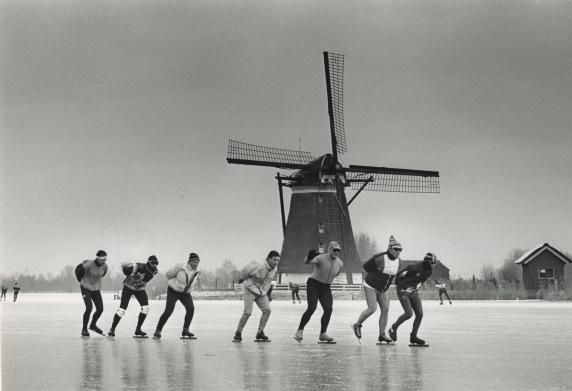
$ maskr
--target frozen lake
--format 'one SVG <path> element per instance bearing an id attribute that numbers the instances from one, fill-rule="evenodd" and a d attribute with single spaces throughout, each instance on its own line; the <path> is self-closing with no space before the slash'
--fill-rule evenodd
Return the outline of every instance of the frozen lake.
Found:
<path id="1" fill-rule="evenodd" d="M 131 338 L 139 310 L 139 304 L 133 300 L 118 328 L 115 340 L 93 335 L 88 339 L 80 338 L 83 304 L 80 294 L 39 294 L 23 293 L 16 304 L 10 301 L 0 303 L 2 390 L 258 390 L 380 390 L 572 390 L 572 302 L 560 303 L 529 301 L 461 302 L 440 306 L 437 301 L 423 301 L 425 315 L 419 335 L 432 345 L 428 348 L 412 348 L 407 345 L 412 320 L 401 326 L 397 345 L 376 347 L 378 312 L 364 323 L 362 345 L 358 344 L 350 328 L 365 305 L 364 301 L 334 301 L 334 311 L 328 332 L 339 342 L 335 345 L 316 344 L 321 310 L 317 310 L 306 329 L 304 344 L 298 344 L 292 338 L 306 305 L 273 300 L 273 310 L 266 331 L 273 343 L 252 343 L 261 312 L 256 307 L 243 333 L 243 344 L 234 344 L 231 340 L 242 311 L 242 301 L 195 301 L 196 312 L 191 328 L 199 339 L 191 341 L 179 340 L 184 312 L 180 302 L 163 330 L 163 340 L 139 340 Z M 107 293 L 104 297 L 105 310 L 98 324 L 106 333 L 119 303 Z M 149 314 L 143 329 L 151 334 L 164 307 L 165 301 L 151 301 Z M 401 312 L 399 302 L 391 301 L 389 318 L 392 323 Z"/>

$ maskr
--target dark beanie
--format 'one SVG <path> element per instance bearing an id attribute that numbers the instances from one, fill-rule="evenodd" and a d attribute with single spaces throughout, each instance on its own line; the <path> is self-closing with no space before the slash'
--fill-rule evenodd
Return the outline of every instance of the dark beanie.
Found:
<path id="1" fill-rule="evenodd" d="M 155 255 L 151 255 L 148 259 L 149 262 L 153 262 L 158 263 L 158 260 L 156 256 Z"/>
<path id="2" fill-rule="evenodd" d="M 267 257 L 267 259 L 278 256 L 280 256 L 280 254 L 275 250 L 271 250 L 273 251 L 270 251 Z"/>
<path id="3" fill-rule="evenodd" d="M 189 261 L 190 261 L 195 259 L 200 261 L 200 259 L 198 255 L 199 254 L 197 254 L 193 252 L 189 254 Z"/>
<path id="4" fill-rule="evenodd" d="M 101 257 L 107 256 L 107 253 L 103 250 L 99 250 L 96 254 L 96 256 Z"/>

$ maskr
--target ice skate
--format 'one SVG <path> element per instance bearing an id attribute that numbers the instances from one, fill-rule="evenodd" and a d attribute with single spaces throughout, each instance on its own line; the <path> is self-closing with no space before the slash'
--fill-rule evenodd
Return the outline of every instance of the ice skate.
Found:
<path id="1" fill-rule="evenodd" d="M 234 336 L 232 342 L 238 343 L 242 342 L 242 337 L 241 332 L 236 331 Z"/>
<path id="2" fill-rule="evenodd" d="M 361 329 L 362 325 L 354 324 L 351 327 L 355 335 L 358 340 L 358 341 L 361 345 L 361 337 L 362 339 Z"/>
<path id="3" fill-rule="evenodd" d="M 90 325 L 89 330 L 91 330 L 103 336 L 105 336 L 105 335 L 101 329 L 97 326 L 97 325 L 94 324 Z"/>
<path id="4" fill-rule="evenodd" d="M 90 335 L 87 329 L 82 329 L 81 336 L 84 337 L 89 337 Z"/>
<path id="5" fill-rule="evenodd" d="M 195 334 L 191 333 L 188 329 L 183 329 L 180 339 L 198 339 L 193 335 Z"/>
<path id="6" fill-rule="evenodd" d="M 265 335 L 263 331 L 258 331 L 256 335 L 254 343 L 255 342 L 271 342 L 271 340 Z"/>
<path id="7" fill-rule="evenodd" d="M 392 325 L 388 332 L 390 337 L 393 341 L 397 341 L 397 336 L 396 329 L 394 325 Z"/>
<path id="8" fill-rule="evenodd" d="M 161 332 L 160 330 L 156 330 L 153 335 L 153 339 L 161 339 Z"/>
<path id="9" fill-rule="evenodd" d="M 383 345 L 384 343 L 389 344 L 393 344 L 394 342 L 393 340 L 389 338 L 384 334 L 380 335 L 379 334 L 377 345 Z"/>
<path id="10" fill-rule="evenodd" d="M 319 337 L 319 339 L 318 343 L 327 344 L 336 344 L 336 343 L 332 337 L 330 337 L 325 333 L 321 333 Z"/>
<path id="11" fill-rule="evenodd" d="M 423 340 L 419 338 L 415 335 L 411 334 L 410 337 L 410 345 L 408 346 L 423 347 L 428 347 L 429 345 Z"/>
<path id="12" fill-rule="evenodd" d="M 144 332 L 140 329 L 136 329 L 134 334 L 133 337 L 134 338 L 148 338 L 147 333 Z"/>
<path id="13" fill-rule="evenodd" d="M 294 339 L 295 340 L 300 343 L 303 341 L 303 330 L 297 330 L 295 336 L 293 337 Z"/>
<path id="14" fill-rule="evenodd" d="M 114 329 L 110 329 L 107 334 L 107 336 L 111 337 L 115 337 L 115 331 Z"/>

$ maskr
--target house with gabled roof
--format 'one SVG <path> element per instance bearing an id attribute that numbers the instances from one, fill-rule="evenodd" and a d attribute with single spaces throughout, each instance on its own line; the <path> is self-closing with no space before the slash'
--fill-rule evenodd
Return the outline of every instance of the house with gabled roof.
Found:
<path id="1" fill-rule="evenodd" d="M 526 290 L 537 290 L 542 287 L 562 287 L 566 282 L 566 278 L 565 265 L 572 264 L 572 260 L 562 252 L 547 243 L 536 245 L 517 259 L 514 263 L 522 265 L 523 275 L 523 283 Z"/>

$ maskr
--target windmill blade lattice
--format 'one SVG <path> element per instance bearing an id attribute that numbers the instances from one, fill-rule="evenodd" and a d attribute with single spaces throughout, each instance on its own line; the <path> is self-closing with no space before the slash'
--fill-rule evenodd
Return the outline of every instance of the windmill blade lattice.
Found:
<path id="1" fill-rule="evenodd" d="M 375 191 L 412 193 L 440 193 L 439 172 L 434 171 L 403 169 L 379 167 L 350 165 L 346 172 L 347 177 L 353 190 L 357 190 L 361 188 L 364 182 L 370 178 L 373 179 L 362 190 Z"/>
<path id="2" fill-rule="evenodd" d="M 328 100 L 328 109 L 329 111 L 333 153 L 337 161 L 337 153 L 342 154 L 347 152 L 344 124 L 343 101 L 343 85 L 344 63 L 344 56 L 340 54 L 324 52 L 324 59 Z"/>
<path id="3" fill-rule="evenodd" d="M 250 144 L 233 140 L 229 140 L 227 155 L 227 163 L 274 167 L 285 169 L 302 169 L 315 158 L 308 152 L 274 148 Z"/>

